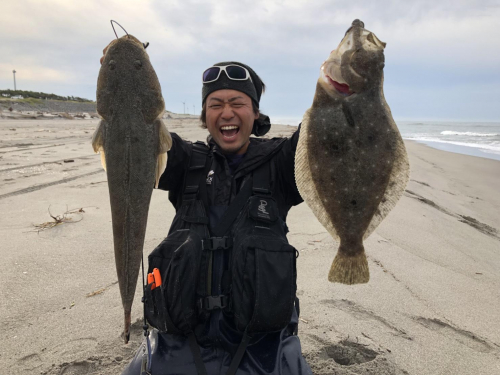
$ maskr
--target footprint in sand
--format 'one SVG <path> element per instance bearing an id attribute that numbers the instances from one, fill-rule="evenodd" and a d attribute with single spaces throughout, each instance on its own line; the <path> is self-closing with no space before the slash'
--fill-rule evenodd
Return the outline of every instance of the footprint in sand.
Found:
<path id="1" fill-rule="evenodd" d="M 430 319 L 422 317 L 415 317 L 414 319 L 423 326 L 444 336 L 459 342 L 478 352 L 487 353 L 495 351 L 500 352 L 498 345 L 491 343 L 475 334 L 471 332 L 455 327 L 436 318 L 434 319 Z"/>
<path id="2" fill-rule="evenodd" d="M 58 373 L 61 375 L 81 375 L 88 374 L 96 370 L 97 368 L 96 364 L 86 361 L 77 361 L 79 362 L 75 362 L 62 366 L 61 367 L 61 371 Z"/>
<path id="3" fill-rule="evenodd" d="M 304 355 L 315 375 L 352 375 L 356 374 L 383 375 L 408 375 L 408 372 L 400 368 L 379 352 L 369 348 L 368 345 L 344 339 L 337 343 L 332 342 L 327 339 L 322 338 L 314 334 L 305 334 L 305 339 L 310 340 L 314 343 L 313 350 L 305 351 Z"/>
<path id="4" fill-rule="evenodd" d="M 65 356 L 69 356 L 78 355 L 78 353 L 85 353 L 96 347 L 98 345 L 98 341 L 92 337 L 87 338 L 82 338 L 68 341 L 57 345 L 50 349 L 49 352 L 55 354 L 60 358 Z"/>
<path id="5" fill-rule="evenodd" d="M 364 345 L 346 340 L 343 340 L 336 344 L 323 339 L 318 336 L 310 334 L 310 337 L 322 345 L 320 356 L 325 356 L 334 360 L 338 365 L 347 366 L 369 362 L 373 360 L 380 354 Z"/>
<path id="6" fill-rule="evenodd" d="M 362 320 L 371 320 L 376 322 L 390 329 L 393 335 L 399 337 L 409 340 L 412 340 L 412 337 L 407 334 L 407 332 L 400 328 L 395 326 L 384 318 L 365 308 L 349 300 L 343 299 L 341 300 L 322 300 L 321 303 L 327 305 L 331 306 L 339 310 L 343 311 L 356 318 Z"/>
<path id="7" fill-rule="evenodd" d="M 21 365 L 22 369 L 28 373 L 33 373 L 34 370 L 42 366 L 42 359 L 39 354 L 35 353 L 31 353 L 33 354 L 26 355 L 16 361 Z"/>

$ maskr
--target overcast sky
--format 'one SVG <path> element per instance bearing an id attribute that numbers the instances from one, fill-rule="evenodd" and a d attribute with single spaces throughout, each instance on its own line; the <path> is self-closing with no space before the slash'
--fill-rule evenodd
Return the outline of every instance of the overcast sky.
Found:
<path id="1" fill-rule="evenodd" d="M 117 20 L 128 32 L 141 40 L 150 42 L 148 53 L 159 78 L 168 110 L 183 113 L 183 101 L 190 113 L 199 113 L 201 106 L 201 75 L 203 70 L 220 61 L 235 60 L 248 64 L 259 74 L 269 88 L 261 100 L 261 110 L 272 118 L 300 118 L 312 102 L 320 65 L 336 47 L 353 20 L 358 18 L 365 22 L 365 27 L 386 43 L 385 96 L 396 120 L 500 121 L 500 0 L 467 1 L 415 0 L 409 1 L 239 0 L 196 1 L 188 0 L 148 1 L 56 0 L 2 0 L 0 10 L 0 89 L 13 89 L 12 69 L 16 69 L 17 88 L 94 99 L 101 51 L 115 37 L 108 20 Z M 119 37 L 124 34 L 118 27 Z"/>

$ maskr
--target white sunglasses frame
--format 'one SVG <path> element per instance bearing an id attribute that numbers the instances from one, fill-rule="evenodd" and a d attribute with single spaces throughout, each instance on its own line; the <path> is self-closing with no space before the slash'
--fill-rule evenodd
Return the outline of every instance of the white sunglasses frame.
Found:
<path id="1" fill-rule="evenodd" d="M 228 79 L 236 81 L 242 81 L 249 80 L 253 83 L 251 76 L 248 70 L 244 67 L 239 65 L 231 64 L 230 65 L 220 66 L 213 66 L 206 69 L 202 74 L 202 82 L 205 83 L 211 83 L 216 81 L 219 79 L 222 72 L 223 70 L 228 78 Z M 242 68 L 246 73 L 246 77 L 242 79 L 231 78 L 226 70 L 226 67 L 235 67 Z M 219 68 L 219 72 L 217 76 L 214 80 L 209 81 L 205 81 L 203 78 L 204 74 L 210 69 L 212 69 L 213 68 Z"/>

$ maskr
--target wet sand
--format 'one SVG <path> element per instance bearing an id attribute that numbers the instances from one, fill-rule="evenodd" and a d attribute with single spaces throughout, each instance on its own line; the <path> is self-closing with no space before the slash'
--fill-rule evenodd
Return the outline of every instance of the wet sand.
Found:
<path id="1" fill-rule="evenodd" d="M 326 277 L 337 246 L 304 203 L 292 209 L 288 218 L 290 242 L 298 249 L 298 293 L 301 303 L 299 334 L 305 356 L 316 374 L 500 374 L 500 368 L 500 172 L 500 162 L 436 150 L 420 144 L 407 142 L 411 168 L 411 180 L 400 202 L 366 243 L 371 279 L 367 285 L 349 286 L 329 283 Z M 99 156 L 93 153 L 90 140 L 98 120 L 0 120 L 0 256 L 0 283 L 1 287 L 0 324 L 3 333 L 0 348 L 0 367 L 10 374 L 120 374 L 142 341 L 140 291 L 138 287 L 133 309 L 133 329 L 131 342 L 125 346 L 120 338 L 123 316 L 113 256 L 110 209 L 105 172 L 101 169 Z M 148 253 L 165 237 L 174 214 L 166 192 L 154 190 L 144 252 Z M 207 134 L 193 119 L 167 119 L 169 129 L 190 140 L 204 140 Z M 272 135 L 289 136 L 295 128 L 274 125 Z"/>

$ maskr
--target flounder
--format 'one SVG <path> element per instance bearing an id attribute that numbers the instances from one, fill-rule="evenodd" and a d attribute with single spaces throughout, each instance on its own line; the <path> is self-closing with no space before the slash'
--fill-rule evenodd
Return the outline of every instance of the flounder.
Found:
<path id="1" fill-rule="evenodd" d="M 161 118 L 164 111 L 164 102 L 159 81 L 143 45 L 140 41 L 131 35 L 126 35 L 112 42 L 107 48 L 99 74 L 97 85 L 97 111 L 103 118 L 93 135 L 92 144 L 95 152 L 100 151 L 102 164 L 107 173 L 112 219 L 115 259 L 119 285 L 125 317 L 123 336 L 126 344 L 129 338 L 131 319 L 131 312 L 142 256 L 150 201 L 153 189 L 166 167 L 167 153 L 172 143 L 171 137 Z"/>
<path id="2" fill-rule="evenodd" d="M 383 94 L 384 44 L 371 32 L 365 29 L 363 22 L 355 19 L 339 45 L 322 65 L 312 106 L 305 114 L 301 126 L 295 161 L 295 176 L 299 192 L 320 222 L 336 240 L 340 240 L 339 248 L 328 275 L 329 281 L 347 284 L 366 283 L 369 279 L 369 270 L 362 240 L 367 238 L 395 205 L 403 193 L 409 177 L 409 165 L 405 146 Z"/>

